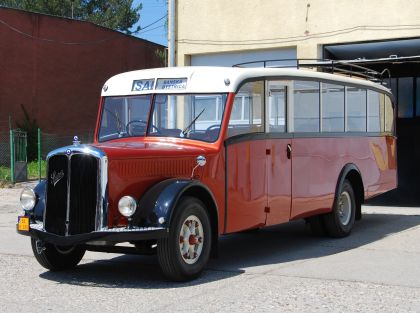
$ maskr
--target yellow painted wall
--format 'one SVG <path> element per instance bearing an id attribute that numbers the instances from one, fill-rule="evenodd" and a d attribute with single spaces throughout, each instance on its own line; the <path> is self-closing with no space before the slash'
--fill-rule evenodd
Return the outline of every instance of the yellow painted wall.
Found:
<path id="1" fill-rule="evenodd" d="M 232 52 L 244 50 L 256 50 L 286 47 L 297 47 L 297 58 L 321 58 L 321 45 L 328 44 L 416 37 L 420 37 L 420 0 L 259 0 L 177 0 L 176 50 L 177 56 L 177 65 L 189 65 L 190 56 L 196 54 L 204 54 L 220 52 Z M 308 21 L 305 20 L 308 10 Z"/>

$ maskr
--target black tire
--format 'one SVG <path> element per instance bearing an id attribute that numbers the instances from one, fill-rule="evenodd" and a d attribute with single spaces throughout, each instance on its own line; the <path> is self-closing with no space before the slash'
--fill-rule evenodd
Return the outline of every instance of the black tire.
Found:
<path id="1" fill-rule="evenodd" d="M 348 180 L 344 180 L 344 181 L 339 191 L 338 196 L 334 201 L 333 209 L 330 213 L 323 215 L 324 224 L 328 235 L 332 237 L 339 238 L 348 236 L 350 234 L 354 224 L 355 219 L 356 205 L 355 197 L 352 185 Z M 350 206 L 347 209 L 347 203 Z M 342 212 L 347 212 L 347 214 Z"/>
<path id="2" fill-rule="evenodd" d="M 192 280 L 198 277 L 202 272 L 207 264 L 210 255 L 212 236 L 210 221 L 205 206 L 199 199 L 192 197 L 182 197 L 178 203 L 173 216 L 169 230 L 169 235 L 165 238 L 159 239 L 157 245 L 157 253 L 158 259 L 162 272 L 168 279 L 179 282 Z M 194 223 L 195 234 L 199 234 L 199 230 L 203 230 L 201 236 L 202 241 L 199 240 L 199 235 L 193 235 L 196 245 L 190 243 L 182 240 L 181 232 L 186 226 L 189 230 L 189 221 L 197 221 L 202 224 L 200 229 L 198 226 L 199 224 Z M 194 247 L 191 249 L 195 249 L 200 245 L 202 250 L 194 250 L 193 257 L 189 259 L 189 252 L 182 256 L 181 249 L 184 245 Z M 195 218 L 191 220 L 186 220 L 191 217 Z M 186 262 L 193 262 L 195 263 L 189 264 Z M 197 251 L 197 257 L 195 252 Z"/>
<path id="3" fill-rule="evenodd" d="M 314 236 L 326 236 L 327 234 L 322 215 L 315 215 L 317 216 L 312 216 L 306 219 L 306 220 L 310 227 L 311 231 Z"/>
<path id="4" fill-rule="evenodd" d="M 85 249 L 79 246 L 62 248 L 58 248 L 51 244 L 46 243 L 42 242 L 38 242 L 38 248 L 37 245 L 37 240 L 31 237 L 31 244 L 34 256 L 41 266 L 52 271 L 57 271 L 69 269 L 73 268 L 80 262 L 83 257 L 85 253 Z"/>

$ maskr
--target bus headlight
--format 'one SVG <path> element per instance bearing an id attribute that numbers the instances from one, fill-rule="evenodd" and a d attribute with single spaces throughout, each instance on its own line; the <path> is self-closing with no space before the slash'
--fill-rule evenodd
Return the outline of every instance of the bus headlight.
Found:
<path id="1" fill-rule="evenodd" d="M 124 196 L 119 200 L 118 205 L 119 212 L 126 217 L 130 217 L 135 213 L 137 206 L 136 201 L 133 197 L 129 196 Z"/>
<path id="2" fill-rule="evenodd" d="M 33 209 L 35 207 L 36 201 L 36 196 L 34 191 L 30 188 L 27 188 L 27 187 L 23 189 L 20 196 L 20 202 L 22 207 L 25 211 L 29 211 Z"/>

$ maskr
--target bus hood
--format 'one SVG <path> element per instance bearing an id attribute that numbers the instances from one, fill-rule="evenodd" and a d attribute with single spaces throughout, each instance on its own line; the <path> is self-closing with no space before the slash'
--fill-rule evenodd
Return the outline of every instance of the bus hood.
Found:
<path id="1" fill-rule="evenodd" d="M 205 154 L 205 150 L 202 148 L 186 145 L 178 142 L 176 144 L 165 142 L 132 142 L 123 141 L 125 142 L 107 142 L 94 145 L 96 147 L 104 151 L 110 160 L 123 159 L 144 158 L 148 158 L 152 157 L 161 158 L 169 157 L 173 158 L 180 157 L 196 157 Z"/>

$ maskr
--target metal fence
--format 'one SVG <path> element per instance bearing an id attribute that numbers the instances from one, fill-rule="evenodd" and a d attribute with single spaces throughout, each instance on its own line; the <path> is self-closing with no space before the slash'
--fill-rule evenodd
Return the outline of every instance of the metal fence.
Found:
<path id="1" fill-rule="evenodd" d="M 72 145 L 73 141 L 73 135 L 66 135 L 66 136 L 41 132 L 41 143 L 40 147 L 41 149 L 41 160 L 45 160 L 48 153 L 55 149 L 65 146 Z M 92 143 L 93 139 L 93 132 L 85 132 L 77 135 L 82 144 L 87 144 Z"/>
<path id="2" fill-rule="evenodd" d="M 0 166 L 9 167 L 10 165 L 10 133 L 8 132 L 0 132 Z"/>
<path id="3" fill-rule="evenodd" d="M 46 166 L 45 161 L 48 153 L 55 149 L 65 146 L 72 145 L 74 135 L 58 135 L 39 131 L 36 142 L 32 146 L 37 148 L 37 151 L 33 151 L 33 155 L 36 155 L 36 159 L 29 163 L 27 170 L 29 179 L 43 178 L 45 175 Z M 10 155 L 11 151 L 11 147 L 10 132 L 0 132 L 0 181 L 10 181 L 14 182 L 16 177 L 12 177 L 14 171 L 11 171 L 12 164 Z M 84 131 L 77 134 L 82 144 L 88 144 L 93 142 L 93 131 Z M 14 147 L 15 156 L 15 160 L 21 161 L 25 161 L 22 156 L 27 154 L 22 151 L 21 145 Z"/>

